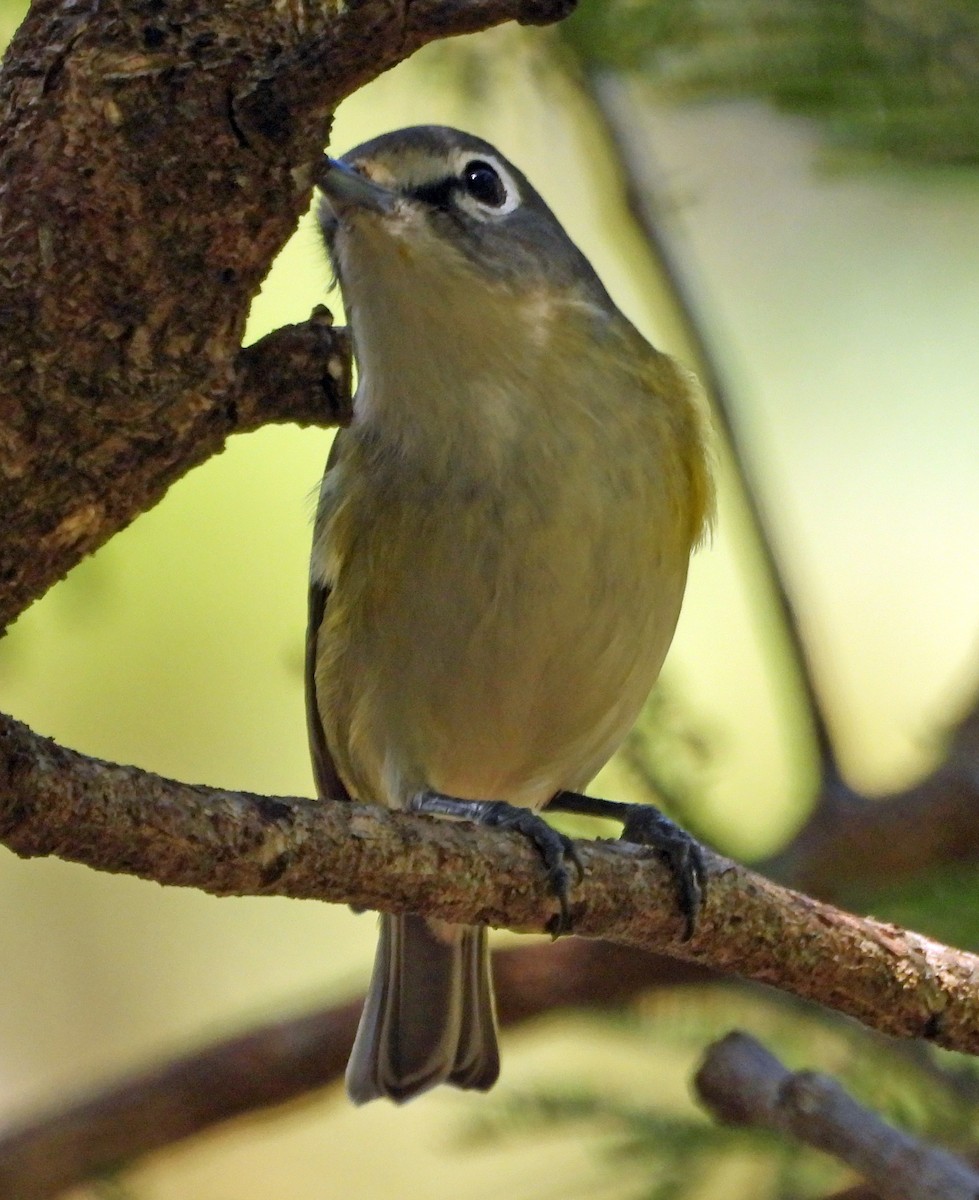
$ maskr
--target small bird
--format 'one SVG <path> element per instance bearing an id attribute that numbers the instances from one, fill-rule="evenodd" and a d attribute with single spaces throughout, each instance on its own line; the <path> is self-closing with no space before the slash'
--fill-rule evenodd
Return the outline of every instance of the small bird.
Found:
<path id="1" fill-rule="evenodd" d="M 358 377 L 351 424 L 336 435 L 321 486 L 311 559 L 306 693 L 314 771 L 320 795 L 474 820 L 524 832 L 539 848 L 562 909 L 556 929 L 567 928 L 574 846 L 538 815 L 546 807 L 618 817 L 627 837 L 657 845 L 673 864 L 689 932 L 696 914 L 701 869 L 695 843 L 654 808 L 591 798 L 579 794 L 623 741 L 657 677 L 676 626 L 691 552 L 710 522 L 713 500 L 703 415 L 695 382 L 673 359 L 649 345 L 614 305 L 592 267 L 524 176 L 487 142 L 448 127 L 424 126 L 387 133 L 322 166 L 320 224 L 351 326 Z M 485 928 L 457 926 L 415 915 L 382 915 L 375 968 L 345 1080 L 356 1104 L 383 1096 L 401 1102 L 440 1083 L 486 1090 L 499 1076 L 499 1053 Z"/>

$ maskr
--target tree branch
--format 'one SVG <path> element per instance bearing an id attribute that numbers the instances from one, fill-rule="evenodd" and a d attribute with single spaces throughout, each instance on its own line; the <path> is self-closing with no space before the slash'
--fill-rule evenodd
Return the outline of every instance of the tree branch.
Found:
<path id="1" fill-rule="evenodd" d="M 66 1187 L 248 1111 L 269 1107 L 335 1082 L 342 1076 L 361 1002 L 274 1023 L 108 1085 L 94 1094 L 38 1116 L 0 1138 L 0 1194 L 23 1200 L 44 1200 Z M 948 758 L 931 777 L 907 790 L 850 811 L 839 820 L 804 829 L 790 848 L 766 866 L 791 884 L 801 880 L 824 896 L 838 895 L 856 880 L 871 888 L 875 880 L 908 876 L 925 866 L 979 854 L 979 703 L 966 714 L 952 735 Z M 504 950 L 493 957 L 501 1023 L 512 1024 L 558 1008 L 620 1004 L 650 987 L 709 982 L 719 977 L 708 968 L 668 956 L 574 938 L 549 946 L 533 945 Z M 11 723 L 11 728 L 27 737 L 0 737 L 0 779 L 11 783 L 37 755 L 34 737 Z M 0 787 L 0 811 L 9 826 L 17 806 Z M 315 370 L 324 360 L 314 351 L 308 365 Z M 145 777 L 134 771 L 130 781 L 140 789 Z M 854 1198 L 873 1195 L 868 1187 L 852 1191 Z M 270 340 L 293 337 L 289 330 L 270 335 Z M 267 393 L 259 387 L 255 393 L 258 403 Z M 79 756 L 68 755 L 69 770 Z"/>
<path id="2" fill-rule="evenodd" d="M 348 424 L 352 415 L 351 374 L 351 348 L 348 330 L 332 326 L 332 315 L 325 306 L 319 306 L 307 322 L 281 327 L 240 351 L 236 359 L 235 386 L 228 407 L 229 432 L 247 432 L 275 422 L 326 427 Z"/>
<path id="3" fill-rule="evenodd" d="M 0 1137 L 0 1194 L 23 1200 L 43 1200 L 75 1182 L 95 1176 L 118 1162 L 135 1159 L 241 1113 L 278 1104 L 338 1081 L 351 1048 L 360 1002 L 274 1023 L 108 1085 L 92 1095 L 37 1117 Z M 979 705 L 974 705 L 954 731 L 947 761 L 929 778 L 903 792 L 850 811 L 839 820 L 804 829 L 789 849 L 767 864 L 784 881 L 803 884 L 824 897 L 838 895 L 856 880 L 871 888 L 875 880 L 905 877 L 925 866 L 979 854 Z M 652 987 L 715 981 L 717 973 L 693 963 L 601 942 L 574 938 L 551 945 L 531 945 L 504 950 L 493 956 L 501 1023 L 509 1025 L 558 1008 L 619 1004 Z M 12 779 L 23 754 L 21 740 L 0 738 L 0 779 Z M 869 1187 L 853 1190 L 853 1195 L 872 1199 Z"/>
<path id="4" fill-rule="evenodd" d="M 341 12 L 232 0 L 212 10 L 173 0 L 164 21 L 115 0 L 86 8 L 75 0 L 37 0 L 8 55 L 0 88 L 0 628 L 88 552 L 151 505 L 189 468 L 220 449 L 227 435 L 273 421 L 343 423 L 349 355 L 344 335 L 318 318 L 239 349 L 251 296 L 309 200 L 312 175 L 336 101 L 429 40 L 510 20 L 541 23 L 564 15 L 566 0 L 355 0 Z M 534 855 L 520 841 L 384 813 L 194 788 L 72 754 L 3 719 L 0 723 L 0 833 L 21 854 L 55 853 L 100 867 L 226 892 L 279 892 L 435 911 L 454 865 L 467 886 L 445 899 L 458 913 L 538 928 L 551 912 Z M 749 963 L 754 978 L 782 979 L 785 937 L 837 952 L 836 914 L 712 859 L 714 884 L 700 937 L 684 950 L 703 963 L 729 938 L 723 969 Z M 897 1032 L 925 1031 L 954 1038 L 976 1021 L 961 1015 L 974 1000 L 960 974 L 971 960 L 921 940 L 848 918 L 845 948 L 855 962 L 866 947 L 874 970 L 853 1001 L 859 1011 L 886 1008 L 898 988 Z M 601 847 L 590 847 L 591 876 L 575 896 L 581 932 L 675 949 L 670 883 L 656 861 L 634 862 Z M 638 964 L 634 953 L 573 942 L 534 954 L 530 962 L 603 951 Z M 907 936 L 916 953 L 905 979 L 894 975 Z M 219 1094 L 197 1111 L 210 1121 L 228 1113 Z M 794 960 L 784 964 L 788 987 L 812 966 Z M 557 984 L 540 992 L 541 1003 L 554 1003 Z M 944 1004 L 952 1016 L 946 1030 L 935 1016 Z M 962 771 L 963 815 L 971 785 Z M 755 957 L 742 955 L 754 936 Z"/>
<path id="5" fill-rule="evenodd" d="M 0 1136 L 0 1195 L 6 1200 L 45 1200 L 78 1183 L 116 1169 L 121 1165 L 181 1140 L 198 1131 L 241 1114 L 284 1102 L 320 1084 L 324 1074 L 331 1078 L 341 1076 L 359 1016 L 359 1002 L 301 1019 L 283 1020 L 137 1074 Z"/>
<path id="6" fill-rule="evenodd" d="M 38 1117 L 0 1138 L 0 1194 L 27 1200 L 43 1200 L 75 1182 L 94 1176 L 121 1161 L 132 1160 L 241 1113 L 278 1104 L 339 1080 L 350 1049 L 360 1002 L 269 1025 L 111 1084 L 96 1093 Z M 804 881 L 824 896 L 845 892 L 848 883 L 909 875 L 926 865 L 979 854 L 979 769 L 979 705 L 974 705 L 954 731 L 947 761 L 928 779 L 905 791 L 853 810 L 839 820 L 803 830 L 791 847 L 767 866 L 788 882 Z M 651 987 L 704 982 L 718 978 L 709 968 L 604 942 L 570 939 L 551 946 L 534 945 L 505 950 L 493 957 L 501 1022 L 514 1023 L 557 1008 L 618 1004 Z M 0 779 L 12 783 L 38 755 L 36 738 L 11 723 L 24 737 L 0 737 Z M 0 787 L 0 809 L 8 826 L 13 822 L 10 797 Z M 319 369 L 325 358 L 315 349 L 307 363 L 312 371 Z M 296 419 L 303 420 L 304 390 L 298 389 Z M 135 789 L 145 785 L 143 773 L 126 774 Z M 279 337 L 291 341 L 292 330 L 270 334 L 268 350 Z M 255 388 L 256 404 L 278 389 Z M 264 342 L 242 353 L 265 355 Z M 286 362 L 290 355 L 271 354 L 271 364 Z M 308 335 L 303 325 L 295 332 L 301 346 Z M 47 768 L 56 775 L 59 762 L 52 758 Z M 80 759 L 68 754 L 69 771 Z"/>
<path id="7" fill-rule="evenodd" d="M 974 1200 L 979 1193 L 979 1174 L 951 1154 L 895 1129 L 849 1096 L 834 1079 L 810 1071 L 791 1073 L 756 1040 L 743 1033 L 731 1033 L 710 1047 L 694 1082 L 700 1097 L 715 1117 L 728 1124 L 755 1126 L 790 1135 L 845 1162 L 871 1183 L 884 1200 Z"/>
<path id="8" fill-rule="evenodd" d="M 355 0 L 342 6 L 272 5 L 253 0 L 201 5 L 194 0 L 171 0 L 164 9 L 118 1 L 36 0 L 7 52 L 0 81 L 0 566 L 0 630 L 80 559 L 159 500 L 173 481 L 217 449 L 234 426 L 235 402 L 255 394 L 237 378 L 241 365 L 254 383 L 259 352 L 238 356 L 249 304 L 273 259 L 310 203 L 315 167 L 327 140 L 332 110 L 343 97 L 433 39 L 485 28 L 509 20 L 540 24 L 566 15 L 571 0 Z"/>
<path id="9" fill-rule="evenodd" d="M 133 874 L 165 884 L 196 887 L 214 894 L 271 894 L 318 899 L 395 912 L 421 912 L 448 921 L 544 932 L 557 909 L 535 850 L 520 836 L 361 805 L 265 797 L 177 783 L 134 768 L 109 764 L 66 750 L 7 717 L 0 721 L 0 841 L 22 856 L 55 855 L 102 870 Z M 923 1037 L 950 1048 L 979 1054 L 979 958 L 894 927 L 852 916 L 783 888 L 716 855 L 707 853 L 708 897 L 695 936 L 688 942 L 677 941 L 681 929 L 670 872 L 658 858 L 634 847 L 594 842 L 580 845 L 586 876 L 571 898 L 576 933 L 671 955 L 769 984 L 851 1016 L 880 1031 L 902 1037 Z"/>

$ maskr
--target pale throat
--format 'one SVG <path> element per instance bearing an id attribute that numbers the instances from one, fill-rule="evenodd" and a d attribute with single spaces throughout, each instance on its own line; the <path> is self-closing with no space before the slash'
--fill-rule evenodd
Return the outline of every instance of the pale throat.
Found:
<path id="1" fill-rule="evenodd" d="M 463 461 L 470 470 L 498 471 L 512 447 L 542 415 L 539 410 L 554 384 L 554 329 L 562 308 L 539 289 L 516 292 L 503 281 L 482 275 L 453 248 L 430 236 L 413 239 L 406 227 L 404 236 L 356 237 L 340 248 L 344 294 L 352 315 L 359 376 L 354 421 L 408 457 Z"/>

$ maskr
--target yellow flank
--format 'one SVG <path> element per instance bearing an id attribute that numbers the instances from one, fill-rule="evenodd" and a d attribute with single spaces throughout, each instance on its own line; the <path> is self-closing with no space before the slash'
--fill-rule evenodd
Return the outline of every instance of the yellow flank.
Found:
<path id="1" fill-rule="evenodd" d="M 694 375 L 667 354 L 653 350 L 637 331 L 630 327 L 630 338 L 636 344 L 631 351 L 642 361 L 644 351 L 648 361 L 643 371 L 643 378 L 651 394 L 651 402 L 664 406 L 671 413 L 676 459 L 686 477 L 685 485 L 678 480 L 677 489 L 687 497 L 691 549 L 697 547 L 709 536 L 715 515 L 715 489 L 711 466 L 710 428 L 706 400 Z"/>

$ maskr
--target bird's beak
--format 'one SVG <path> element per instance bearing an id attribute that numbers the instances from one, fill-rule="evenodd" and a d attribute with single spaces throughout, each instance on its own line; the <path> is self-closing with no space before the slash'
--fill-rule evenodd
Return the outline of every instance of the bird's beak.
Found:
<path id="1" fill-rule="evenodd" d="M 393 212 L 397 198 L 395 193 L 373 182 L 344 163 L 325 156 L 316 182 L 338 216 L 351 209 L 363 209 L 380 214 Z"/>

